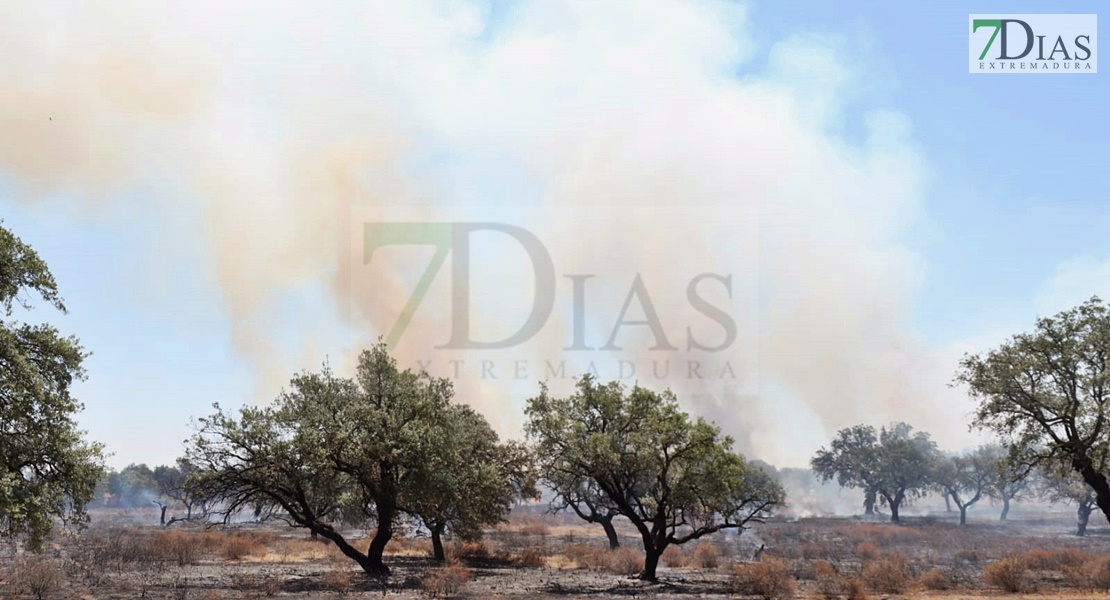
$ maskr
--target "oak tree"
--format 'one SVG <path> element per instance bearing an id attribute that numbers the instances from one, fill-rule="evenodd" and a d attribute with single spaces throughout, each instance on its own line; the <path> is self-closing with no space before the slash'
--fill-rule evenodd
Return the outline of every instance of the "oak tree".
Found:
<path id="1" fill-rule="evenodd" d="M 700 418 L 694 419 L 680 409 L 672 391 L 657 392 L 637 386 L 628 391 L 620 383 L 599 384 L 589 375 L 579 378 L 575 393 L 563 398 L 552 397 L 544 384 L 539 395 L 528 400 L 526 430 L 535 444 L 542 472 L 570 478 L 590 479 L 622 516 L 628 519 L 640 535 L 646 557 L 640 578 L 655 581 L 660 557 L 669 546 L 685 543 L 722 530 L 745 528 L 749 523 L 763 521 L 785 498 L 779 482 L 732 450 L 733 439 L 722 435 L 718 427 Z"/>
<path id="2" fill-rule="evenodd" d="M 45 323 L 24 323 L 12 317 L 17 309 L 27 312 L 36 306 L 35 297 L 64 314 L 66 309 L 53 276 L 45 263 L 33 249 L 4 227 L 0 226 L 0 412 L 0 536 L 26 535 L 31 547 L 38 547 L 58 518 L 64 526 L 81 526 L 87 522 L 85 507 L 91 500 L 103 472 L 102 446 L 87 441 L 73 418 L 84 407 L 71 393 L 72 385 L 86 376 L 82 362 L 88 356 L 75 337 L 62 335 L 55 327 Z"/>

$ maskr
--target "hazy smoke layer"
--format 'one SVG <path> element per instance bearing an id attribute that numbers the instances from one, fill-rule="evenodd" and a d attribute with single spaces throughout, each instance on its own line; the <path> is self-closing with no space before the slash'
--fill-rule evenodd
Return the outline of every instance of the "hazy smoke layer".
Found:
<path id="1" fill-rule="evenodd" d="M 433 251 L 386 247 L 363 265 L 361 223 L 378 220 L 503 222 L 522 226 L 540 239 L 556 266 L 552 314 L 536 337 L 501 351 L 436 350 L 450 335 L 450 256 L 396 348 L 403 362 L 447 376 L 460 369 L 459 398 L 482 408 L 505 433 L 516 434 L 521 402 L 546 375 L 546 361 L 566 360 L 571 375 L 595 364 L 602 377 L 621 377 L 622 359 L 634 365 L 634 381 L 674 388 L 689 406 L 722 424 L 747 449 L 773 462 L 801 463 L 836 427 L 901 418 L 956 441 L 960 435 L 940 430 L 961 410 L 939 400 L 950 368 L 916 340 L 908 324 L 918 266 L 899 238 L 914 217 L 920 166 L 902 117 L 876 110 L 862 123 L 846 121 L 843 107 L 858 79 L 835 40 L 800 36 L 758 49 L 745 8 L 729 2 L 528 0 L 510 5 L 464 1 L 360 2 L 323 8 L 307 3 L 180 2 L 144 9 L 123 2 L 58 2 L 0 7 L 0 167 L 28 199 L 61 191 L 97 202 L 180 202 L 201 213 L 198 245 L 232 323 L 232 340 L 254 368 L 261 398 L 270 397 L 292 371 L 353 350 L 388 332 Z M 533 300 L 528 259 L 488 238 L 474 238 L 471 290 L 474 339 L 504 339 L 523 323 Z M 602 351 L 638 274 L 675 350 L 659 350 L 648 326 L 632 325 L 618 332 L 619 350 Z M 736 341 L 719 353 L 689 349 L 690 335 L 706 346 L 722 342 L 724 331 L 688 300 L 687 285 L 702 272 L 731 276 L 731 299 L 720 282 L 702 281 L 701 294 L 736 322 Z M 572 274 L 589 274 L 584 329 L 594 350 L 568 351 L 575 325 Z M 665 377 L 651 376 L 654 362 L 671 361 Z M 639 296 L 626 318 L 644 319 Z M 482 373 L 482 360 L 490 360 L 495 378 Z"/>

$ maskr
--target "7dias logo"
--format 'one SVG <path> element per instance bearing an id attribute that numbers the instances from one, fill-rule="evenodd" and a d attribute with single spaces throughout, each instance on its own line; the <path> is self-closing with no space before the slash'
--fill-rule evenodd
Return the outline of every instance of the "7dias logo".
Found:
<path id="1" fill-rule="evenodd" d="M 1097 73 L 1097 14 L 973 15 L 969 16 L 969 73 Z"/>

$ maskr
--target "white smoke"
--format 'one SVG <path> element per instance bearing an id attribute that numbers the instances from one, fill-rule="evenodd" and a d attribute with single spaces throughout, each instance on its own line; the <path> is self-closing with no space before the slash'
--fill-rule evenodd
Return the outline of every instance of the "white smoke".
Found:
<path id="1" fill-rule="evenodd" d="M 0 9 L 0 169 L 29 199 L 62 190 L 99 204 L 122 201 L 120 191 L 139 184 L 201 210 L 198 245 L 232 323 L 232 341 L 254 370 L 260 399 L 269 398 L 296 368 L 316 367 L 326 354 L 348 366 L 353 352 L 389 330 L 426 258 L 385 252 L 370 281 L 352 265 L 361 248 L 351 219 L 387 218 L 399 207 L 449 221 L 459 205 L 487 220 L 521 223 L 542 238 L 562 274 L 595 273 L 590 328 L 604 342 L 635 275 L 641 273 L 676 345 L 683 347 L 688 324 L 702 340 L 720 333 L 685 301 L 685 285 L 700 272 L 732 273 L 733 300 L 706 292 L 736 317 L 739 337 L 726 356 L 709 357 L 707 370 L 728 359 L 737 379 L 669 380 L 686 403 L 737 436 L 741 447 L 772 462 L 800 464 L 840 426 L 905 419 L 941 438 L 963 439 L 947 425 L 955 410 L 945 387 L 952 365 L 922 344 L 912 330 L 912 300 L 922 267 L 900 240 L 918 211 L 921 166 L 907 119 L 890 110 L 872 110 L 853 136 L 844 134 L 852 86 L 863 80 L 836 39 L 800 35 L 760 49 L 745 7 L 730 2 L 533 0 L 512 4 L 418 0 L 327 5 L 287 2 L 180 2 L 142 8 L 126 3 L 58 2 Z M 516 435 L 522 398 L 535 391 L 543 359 L 560 358 L 570 325 L 569 288 L 563 287 L 548 327 L 511 357 L 529 359 L 529 379 L 459 380 L 460 398 L 479 407 L 507 434 Z M 422 307 L 397 352 L 411 366 L 444 340 L 448 306 L 441 298 Z M 531 288 L 502 283 L 475 318 L 476 334 L 496 335 L 520 319 Z M 651 366 L 645 328 L 628 328 L 620 358 Z M 486 260 L 484 270 L 516 272 L 510 256 Z M 443 297 L 445 283 L 438 281 L 429 296 Z"/>

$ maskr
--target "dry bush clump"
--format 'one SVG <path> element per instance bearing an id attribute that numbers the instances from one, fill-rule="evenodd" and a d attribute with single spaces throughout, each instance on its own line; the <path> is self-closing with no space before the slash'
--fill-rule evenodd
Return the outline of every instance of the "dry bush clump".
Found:
<path id="1" fill-rule="evenodd" d="M 728 583 L 728 591 L 733 594 L 756 596 L 764 600 L 784 600 L 793 596 L 796 588 L 796 584 L 790 572 L 790 564 L 783 560 L 774 558 L 768 558 L 757 562 L 742 564 L 734 567 Z"/>
<path id="2" fill-rule="evenodd" d="M 426 596 L 436 598 L 451 598 L 456 597 L 464 591 L 467 583 L 472 577 L 471 571 L 457 564 L 452 564 L 429 571 L 421 580 L 421 591 Z"/>
<path id="3" fill-rule="evenodd" d="M 860 560 L 867 561 L 878 559 L 881 555 L 881 551 L 874 543 L 867 541 L 861 542 L 856 546 L 856 554 Z"/>
<path id="4" fill-rule="evenodd" d="M 1062 568 L 1069 585 L 1074 588 L 1087 591 L 1110 591 L 1110 556 L 1102 556 L 1087 561 L 1079 565 L 1069 565 Z"/>
<path id="5" fill-rule="evenodd" d="M 1093 560 L 1096 556 L 1088 551 L 1077 548 L 1057 548 L 1055 549 L 1033 549 L 1021 554 L 1022 558 L 1030 569 L 1056 571 L 1062 571 L 1067 568 L 1079 567 Z"/>
<path id="6" fill-rule="evenodd" d="M 937 569 L 932 569 L 919 576 L 917 580 L 918 584 L 926 589 L 940 591 L 953 589 L 954 585 L 953 579 L 943 572 Z"/>
<path id="7" fill-rule="evenodd" d="M 845 598 L 848 600 L 867 600 L 866 585 L 862 579 L 856 578 L 852 578 L 847 581 Z"/>
<path id="8" fill-rule="evenodd" d="M 432 545 L 430 538 L 415 538 L 405 537 L 403 538 L 394 538 L 386 547 L 385 554 L 391 556 L 421 557 L 432 556 L 433 552 Z"/>
<path id="9" fill-rule="evenodd" d="M 695 548 L 691 557 L 691 562 L 698 567 L 704 569 L 715 569 L 719 567 L 720 563 L 720 553 L 716 547 L 707 543 L 702 543 Z"/>
<path id="10" fill-rule="evenodd" d="M 683 568 L 690 565 L 690 560 L 683 548 L 679 546 L 671 545 L 666 548 L 660 558 L 660 562 L 664 565 L 673 568 Z"/>
<path id="11" fill-rule="evenodd" d="M 219 553 L 223 559 L 231 561 L 239 561 L 256 552 L 255 542 L 250 537 L 236 534 L 225 538 L 220 548 Z"/>
<path id="12" fill-rule="evenodd" d="M 863 576 L 867 583 L 873 590 L 884 593 L 897 594 L 904 592 L 907 586 L 908 580 L 906 561 L 905 557 L 900 555 L 885 557 L 869 564 L 864 567 Z"/>
<path id="13" fill-rule="evenodd" d="M 608 552 L 601 549 L 581 544 L 569 544 L 563 548 L 562 553 L 567 562 L 576 566 L 576 568 L 597 571 L 606 569 L 608 565 L 609 560 L 607 556 Z"/>
<path id="14" fill-rule="evenodd" d="M 550 532 L 549 526 L 541 521 L 527 523 L 520 527 L 519 533 L 525 536 L 531 536 L 546 537 Z"/>
<path id="15" fill-rule="evenodd" d="M 1009 556 L 997 560 L 984 567 L 981 577 L 986 584 L 1000 588 L 1005 591 L 1012 593 L 1027 591 L 1031 586 L 1031 579 L 1029 575 L 1029 568 L 1022 556 Z"/>
<path id="16" fill-rule="evenodd" d="M 643 558 L 637 551 L 624 547 L 610 550 L 581 544 L 572 544 L 565 547 L 562 554 L 568 564 L 573 564 L 576 568 L 594 571 L 604 571 L 622 575 L 626 575 L 639 572 L 643 566 Z"/>
<path id="17" fill-rule="evenodd" d="M 514 565 L 522 567 L 541 567 L 546 564 L 547 554 L 539 549 L 534 547 L 530 547 L 524 549 L 516 555 L 512 557 L 511 561 Z"/>
<path id="18" fill-rule="evenodd" d="M 38 600 L 43 600 L 59 593 L 64 584 L 64 575 L 61 569 L 51 561 L 45 558 L 34 556 L 23 556 L 12 567 L 7 577 L 7 586 L 21 594 L 27 594 Z"/>
<path id="19" fill-rule="evenodd" d="M 473 541 L 464 541 L 460 543 L 456 543 L 453 547 L 452 555 L 457 558 L 484 559 L 490 559 L 493 555 L 490 548 L 484 541 L 478 540 Z"/>
<path id="20" fill-rule="evenodd" d="M 810 570 L 812 578 L 816 585 L 817 591 L 819 595 L 827 600 L 835 600 L 847 596 L 847 580 L 838 573 L 837 569 L 829 562 L 824 560 L 820 560 L 810 564 Z"/>
<path id="21" fill-rule="evenodd" d="M 155 533 L 151 542 L 151 551 L 158 559 L 175 563 L 179 566 L 191 565 L 196 564 L 199 555 L 203 549 L 202 542 L 196 535 L 179 530 L 173 531 L 162 531 Z"/>
<path id="22" fill-rule="evenodd" d="M 607 551 L 608 557 L 608 563 L 606 570 L 613 573 L 621 575 L 629 575 L 637 573 L 641 571 L 644 563 L 642 555 L 636 551 L 626 547 L 622 547 L 617 549 Z"/>

